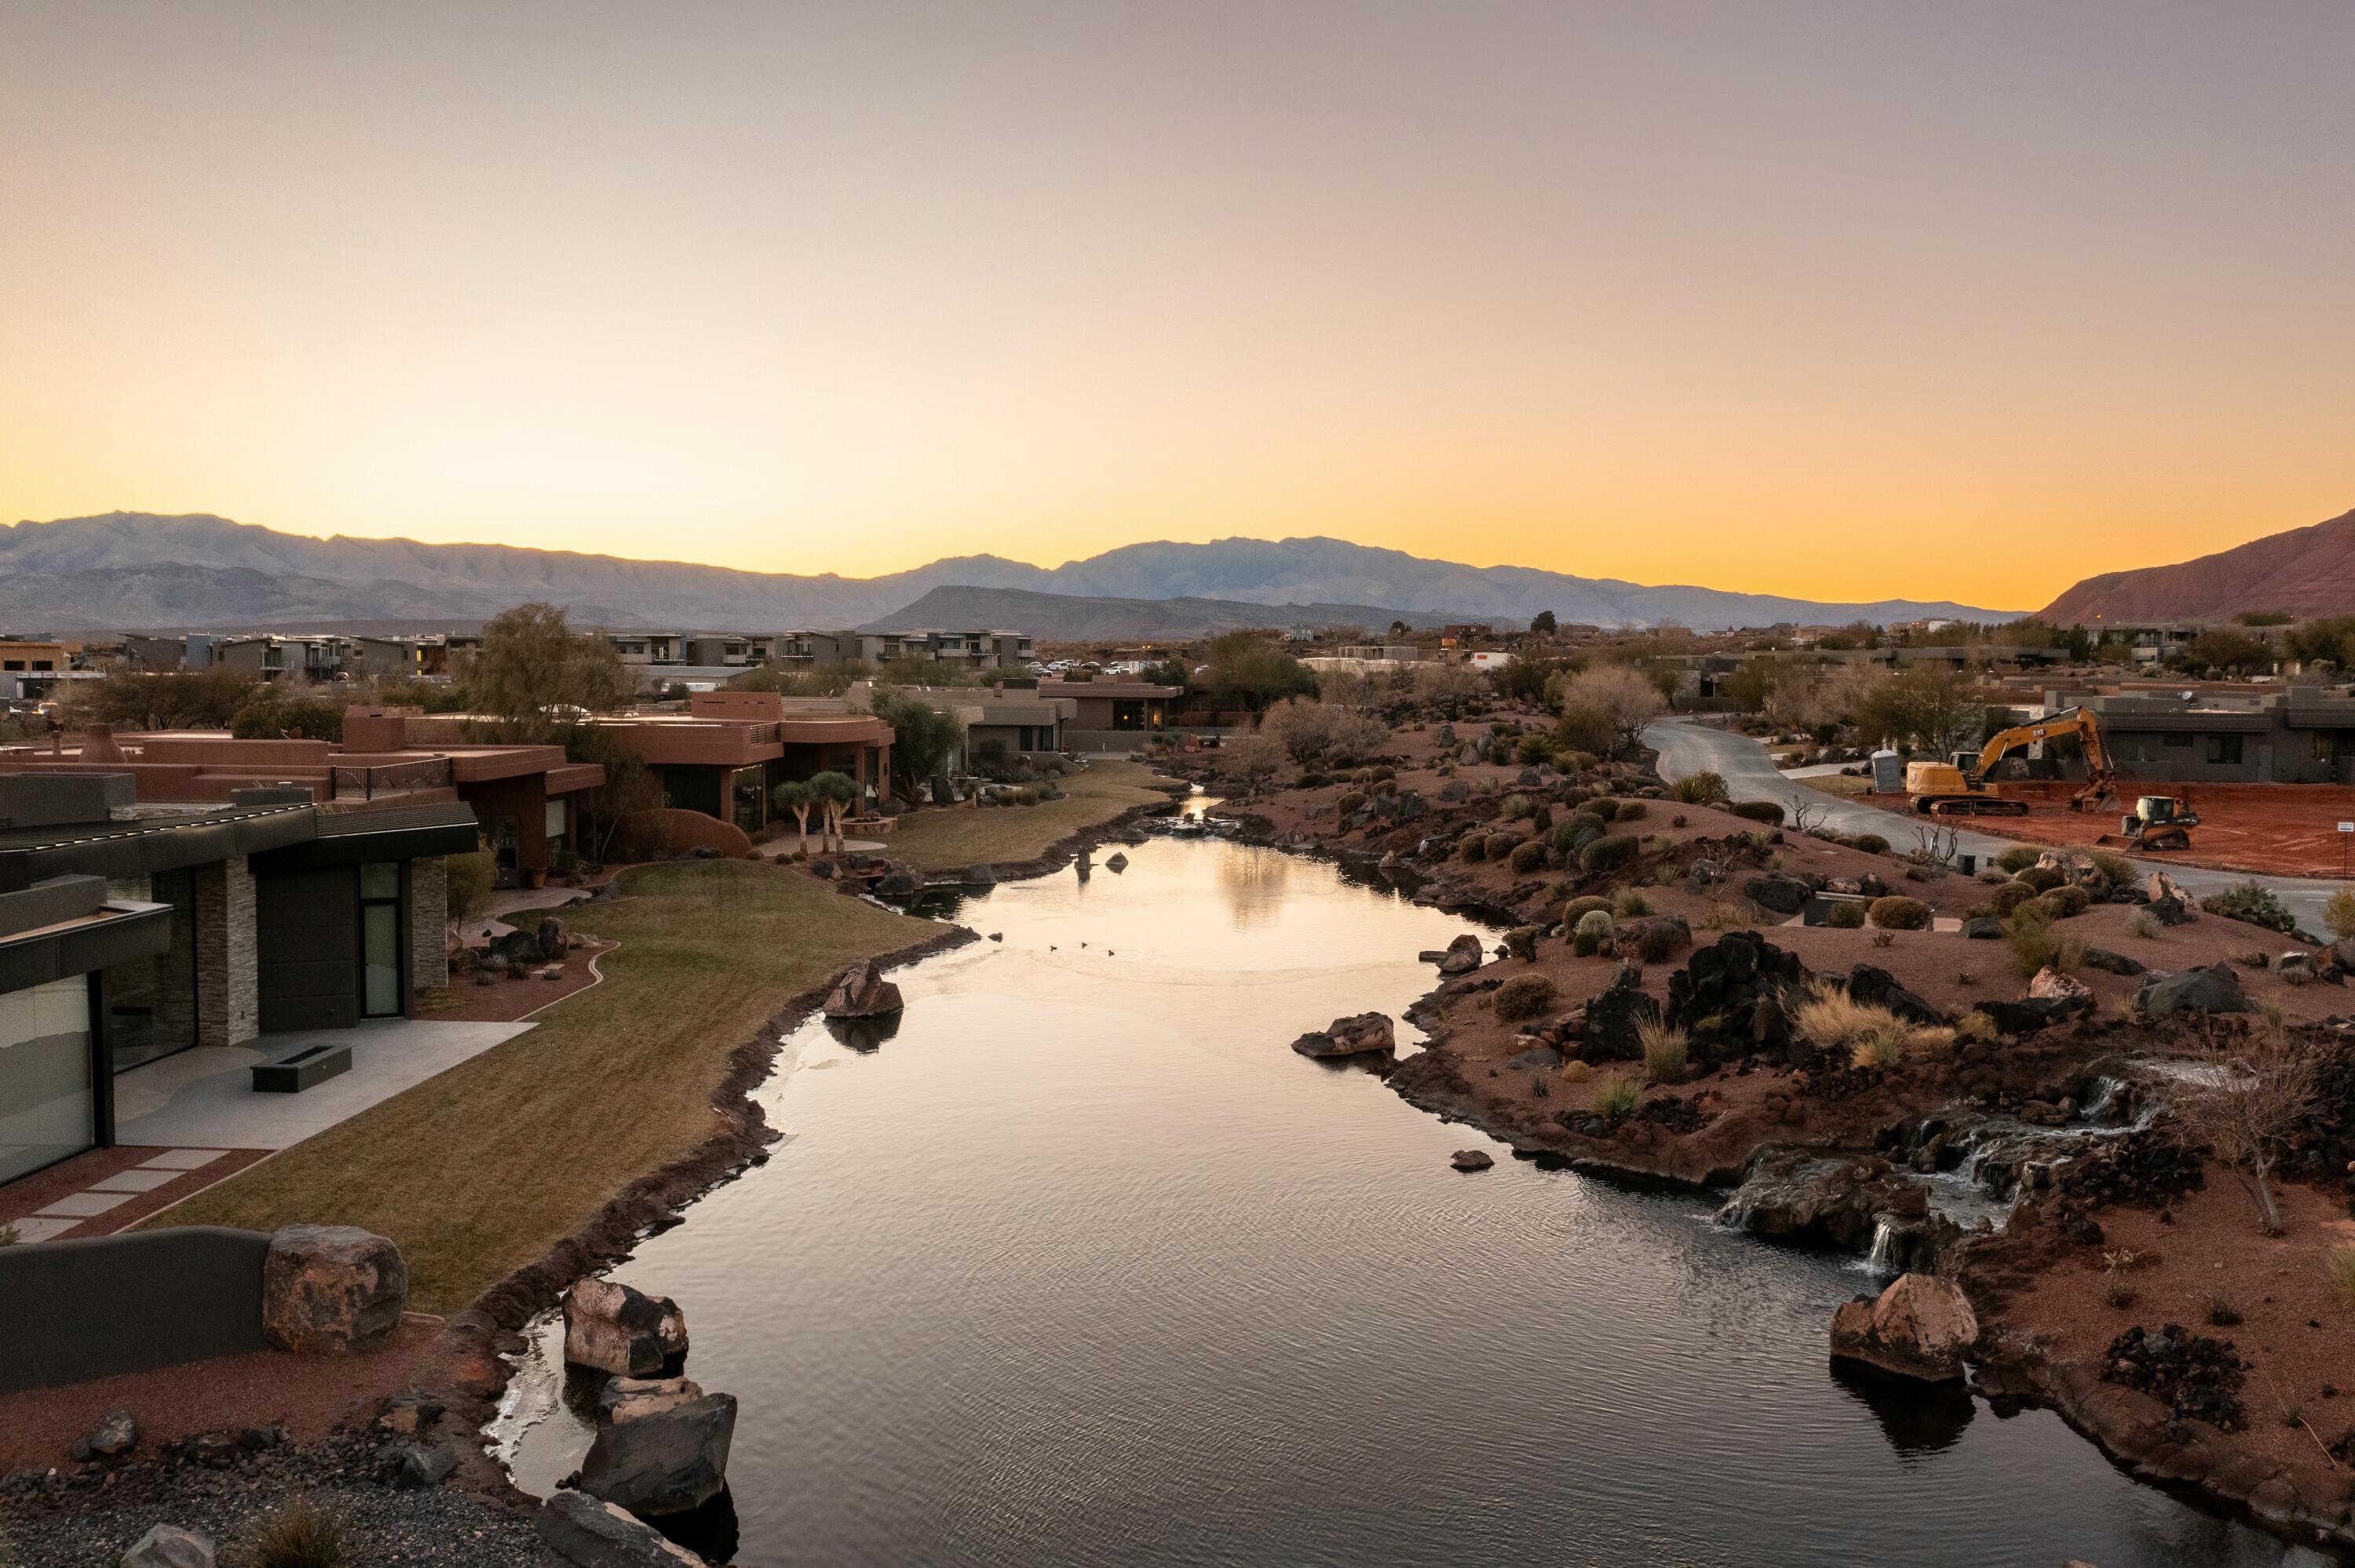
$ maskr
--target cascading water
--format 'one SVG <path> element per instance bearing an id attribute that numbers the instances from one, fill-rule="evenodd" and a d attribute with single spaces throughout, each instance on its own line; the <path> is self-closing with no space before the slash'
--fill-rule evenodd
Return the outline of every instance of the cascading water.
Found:
<path id="1" fill-rule="evenodd" d="M 1866 1270 L 1880 1276 L 1893 1276 L 1899 1272 L 1893 1262 L 1893 1245 L 1896 1234 L 1894 1226 L 1885 1218 L 1877 1223 L 1870 1248 L 1866 1260 Z"/>

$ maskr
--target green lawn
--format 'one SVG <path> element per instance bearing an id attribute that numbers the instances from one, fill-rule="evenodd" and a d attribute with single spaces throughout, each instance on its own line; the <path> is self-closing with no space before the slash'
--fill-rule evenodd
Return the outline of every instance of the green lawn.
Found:
<path id="1" fill-rule="evenodd" d="M 952 869 L 984 862 L 1004 863 L 1034 860 L 1060 839 L 1108 821 L 1133 806 L 1167 800 L 1167 791 L 1148 787 L 1153 771 L 1139 762 L 1098 760 L 1064 781 L 1067 798 L 1030 807 L 930 809 L 904 815 L 886 842 L 885 853 L 922 870 Z"/>
<path id="2" fill-rule="evenodd" d="M 796 872 L 749 862 L 701 861 L 648 866 L 624 874 L 622 901 L 563 912 L 578 927 L 622 945 L 600 960 L 605 982 L 550 1009 L 529 1032 L 303 1143 L 166 1213 L 155 1224 L 224 1224 L 265 1230 L 293 1222 L 355 1224 L 395 1238 L 410 1267 L 412 1308 L 447 1314 L 547 1250 L 630 1181 L 689 1151 L 718 1128 L 709 1096 L 727 1072 L 729 1056 L 791 999 L 853 960 L 897 949 L 941 933 L 941 927 L 882 911 Z"/>

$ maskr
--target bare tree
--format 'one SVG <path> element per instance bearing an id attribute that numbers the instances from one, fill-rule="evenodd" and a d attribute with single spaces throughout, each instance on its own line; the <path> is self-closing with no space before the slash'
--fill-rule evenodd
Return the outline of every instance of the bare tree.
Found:
<path id="1" fill-rule="evenodd" d="M 1561 703 L 1565 722 L 1574 734 L 1590 736 L 1603 744 L 1593 747 L 1610 757 L 1621 756 L 1638 746 L 1644 728 L 1668 708 L 1658 690 L 1643 674 L 1626 666 L 1612 665 L 1582 672 L 1565 684 Z"/>
<path id="2" fill-rule="evenodd" d="M 1223 780 L 1241 786 L 1246 796 L 1255 794 L 1259 788 L 1277 771 L 1286 758 L 1286 748 L 1277 736 L 1255 732 L 1228 739 L 1220 747 L 1216 769 Z"/>
<path id="3" fill-rule="evenodd" d="M 2232 1172 L 2253 1199 L 2264 1234 L 2281 1234 L 2285 1225 L 2271 1179 L 2288 1139 L 2315 1107 L 2320 1058 L 2313 1045 L 2279 1029 L 2267 1029 L 2235 1043 L 2210 1035 L 2203 1043 L 2206 1069 L 2176 1107 L 2188 1126 L 2211 1147 L 2218 1163 Z"/>

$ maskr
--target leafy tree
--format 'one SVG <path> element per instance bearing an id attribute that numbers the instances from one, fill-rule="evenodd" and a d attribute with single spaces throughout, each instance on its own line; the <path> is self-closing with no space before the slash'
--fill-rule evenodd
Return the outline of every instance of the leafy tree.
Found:
<path id="1" fill-rule="evenodd" d="M 1565 685 L 1561 701 L 1562 723 L 1558 736 L 1574 749 L 1591 751 L 1606 758 L 1617 757 L 1638 747 L 1643 728 L 1667 710 L 1658 690 L 1641 673 L 1628 667 L 1614 665 L 1583 671 Z"/>
<path id="2" fill-rule="evenodd" d="M 2179 661 L 2186 668 L 2219 672 L 2230 674 L 2264 671 L 2270 668 L 2275 659 L 2269 642 L 2263 637 L 2251 632 L 2214 627 L 2199 635 L 2183 650 Z"/>
<path id="3" fill-rule="evenodd" d="M 581 827 L 589 859 L 601 863 L 610 858 L 617 844 L 635 853 L 656 853 L 667 849 L 667 832 L 656 832 L 657 813 L 666 803 L 658 776 L 615 730 L 598 726 L 574 725 L 561 735 L 568 761 L 602 767 L 606 782 L 583 802 Z"/>
<path id="4" fill-rule="evenodd" d="M 487 848 L 479 848 L 473 853 L 445 856 L 447 888 L 446 916 L 451 924 L 463 924 L 485 908 L 496 881 L 496 857 Z"/>
<path id="5" fill-rule="evenodd" d="M 506 739 L 546 743 L 559 738 L 589 715 L 621 708 L 632 696 L 631 682 L 610 641 L 602 636 L 572 632 L 561 607 L 535 601 L 503 612 L 485 626 L 482 644 L 466 672 L 467 691 L 476 710 L 495 719 Z"/>
<path id="6" fill-rule="evenodd" d="M 1402 620 L 1394 620 L 1391 625 L 1389 630 L 1393 637 L 1403 638 L 1410 634 L 1411 629 Z"/>
<path id="7" fill-rule="evenodd" d="M 346 704 L 327 697 L 285 694 L 273 685 L 258 686 L 230 718 L 229 730 L 235 737 L 242 739 L 305 739 L 341 743 L 343 736 Z"/>
<path id="8" fill-rule="evenodd" d="M 1564 682 L 1586 664 L 1584 659 L 1572 657 L 1558 659 L 1517 659 L 1488 676 L 1497 694 L 1505 700 L 1530 704 L 1548 702 L 1548 685 L 1552 677 L 1561 676 Z"/>
<path id="9" fill-rule="evenodd" d="M 1173 655 L 1157 663 L 1147 667 L 1143 673 L 1143 679 L 1148 683 L 1175 688 L 1181 696 L 1189 691 L 1192 679 L 1190 669 L 1182 658 Z"/>
<path id="10" fill-rule="evenodd" d="M 2355 669 L 2355 614 L 2309 620 L 2285 635 L 2285 649 L 2290 656 L 2304 662 L 2331 662 L 2342 669 Z"/>
<path id="11" fill-rule="evenodd" d="M 225 728 L 261 684 L 253 675 L 217 666 L 209 669 L 145 673 L 119 671 L 98 682 L 75 683 L 65 705 L 71 724 L 103 723 L 123 729 Z"/>
<path id="12" fill-rule="evenodd" d="M 1855 700 L 1851 712 L 1863 737 L 1869 744 L 1882 741 L 1916 747 L 1940 757 L 1979 744 L 1987 733 L 1987 708 L 1976 694 L 1974 685 L 1962 673 L 1948 668 L 1923 666 L 1899 672 L 1873 683 Z"/>
<path id="13" fill-rule="evenodd" d="M 2287 625 L 2295 619 L 2286 612 L 2275 611 L 2243 611 L 2235 616 L 2235 621 L 2240 625 L 2252 628 L 2263 628 Z"/>
<path id="14" fill-rule="evenodd" d="M 1558 630 L 1558 620 L 1554 612 L 1548 610 L 1540 612 L 1531 620 L 1529 629 L 1532 634 L 1552 637 Z"/>
<path id="15" fill-rule="evenodd" d="M 1453 719 L 1484 699 L 1492 690 L 1487 677 L 1467 663 L 1429 662 L 1417 663 L 1413 676 L 1413 694 L 1416 699 L 1445 718 Z"/>
<path id="16" fill-rule="evenodd" d="M 1318 688 L 1314 673 L 1279 648 L 1251 630 L 1239 630 L 1213 639 L 1209 645 L 1203 687 L 1219 698 L 1257 711 L 1289 695 L 1315 696 Z"/>
<path id="17" fill-rule="evenodd" d="M 868 710 L 892 726 L 894 736 L 891 748 L 893 776 L 907 784 L 906 795 L 912 800 L 917 784 L 941 774 L 964 741 L 964 726 L 952 715 L 939 710 L 914 694 L 880 683 L 869 689 Z"/>
<path id="18" fill-rule="evenodd" d="M 870 669 L 862 660 L 820 662 L 805 669 L 794 669 L 773 662 L 729 681 L 730 690 L 776 693 L 790 696 L 841 696 L 855 682 L 869 678 Z"/>

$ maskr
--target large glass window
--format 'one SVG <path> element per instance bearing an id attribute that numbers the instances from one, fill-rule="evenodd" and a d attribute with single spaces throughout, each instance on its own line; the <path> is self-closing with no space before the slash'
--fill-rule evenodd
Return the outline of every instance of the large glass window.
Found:
<path id="1" fill-rule="evenodd" d="M 362 1015 L 366 1017 L 399 1016 L 401 1011 L 400 973 L 400 863 L 371 863 L 361 865 L 359 880 L 362 949 Z"/>
<path id="2" fill-rule="evenodd" d="M 96 1142 L 88 979 L 76 976 L 0 995 L 0 1183 L 91 1148 Z"/>
<path id="3" fill-rule="evenodd" d="M 119 1073 L 190 1047 L 197 1044 L 197 971 L 193 871 L 184 869 L 142 877 L 109 880 L 109 896 L 170 906 L 171 944 L 165 952 L 126 961 L 109 968 L 104 992 L 113 1069 Z"/>

